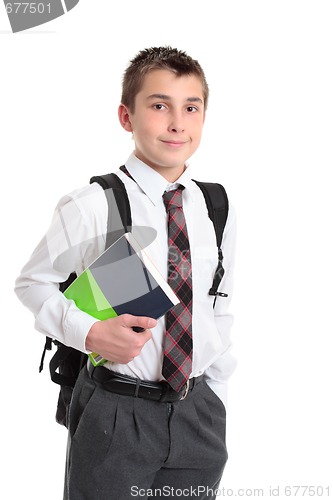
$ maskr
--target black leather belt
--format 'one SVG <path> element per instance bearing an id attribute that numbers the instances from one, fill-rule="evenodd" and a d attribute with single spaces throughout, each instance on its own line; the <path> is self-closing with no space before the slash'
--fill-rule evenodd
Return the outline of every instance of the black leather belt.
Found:
<path id="1" fill-rule="evenodd" d="M 100 366 L 94 367 L 89 361 L 87 367 L 90 377 L 99 384 L 107 391 L 123 395 L 142 398 L 162 402 L 174 402 L 184 399 L 193 388 L 203 379 L 203 375 L 190 379 L 178 393 L 165 381 L 157 382 L 146 381 L 114 372 L 104 367 Z"/>

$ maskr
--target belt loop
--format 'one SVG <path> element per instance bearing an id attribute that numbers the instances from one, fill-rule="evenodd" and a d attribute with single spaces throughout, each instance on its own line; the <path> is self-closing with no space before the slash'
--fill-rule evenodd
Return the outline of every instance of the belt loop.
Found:
<path id="1" fill-rule="evenodd" d="M 141 380 L 140 379 L 136 379 L 136 385 L 135 390 L 134 397 L 138 397 L 139 389 Z"/>
<path id="2" fill-rule="evenodd" d="M 168 402 L 167 396 L 168 392 L 168 387 L 170 387 L 168 383 L 166 381 L 162 381 L 164 382 L 161 382 L 162 386 L 162 392 L 161 396 L 159 400 L 161 402 Z"/>

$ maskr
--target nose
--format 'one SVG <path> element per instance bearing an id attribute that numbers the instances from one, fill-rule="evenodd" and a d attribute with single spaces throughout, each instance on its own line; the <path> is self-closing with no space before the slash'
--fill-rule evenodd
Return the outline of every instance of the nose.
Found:
<path id="1" fill-rule="evenodd" d="M 179 112 L 174 111 L 170 116 L 170 122 L 168 128 L 168 132 L 179 133 L 184 132 L 184 125 L 182 119 L 181 113 Z"/>

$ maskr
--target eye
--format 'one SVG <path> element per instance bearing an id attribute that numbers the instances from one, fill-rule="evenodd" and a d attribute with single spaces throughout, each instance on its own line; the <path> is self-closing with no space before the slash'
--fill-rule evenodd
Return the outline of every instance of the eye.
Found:
<path id="1" fill-rule="evenodd" d="M 194 113 L 199 110 L 194 106 L 189 106 L 185 109 L 190 113 Z"/>
<path id="2" fill-rule="evenodd" d="M 166 108 L 166 106 L 165 105 L 160 103 L 157 103 L 153 105 L 153 108 L 157 110 L 161 110 Z"/>

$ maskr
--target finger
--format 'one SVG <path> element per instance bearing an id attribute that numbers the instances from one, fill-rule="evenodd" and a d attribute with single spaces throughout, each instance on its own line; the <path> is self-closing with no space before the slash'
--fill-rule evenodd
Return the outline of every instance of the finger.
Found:
<path id="1" fill-rule="evenodd" d="M 140 343 L 142 346 L 152 338 L 152 333 L 150 329 L 146 329 L 141 332 L 139 337 L 140 339 Z"/>

